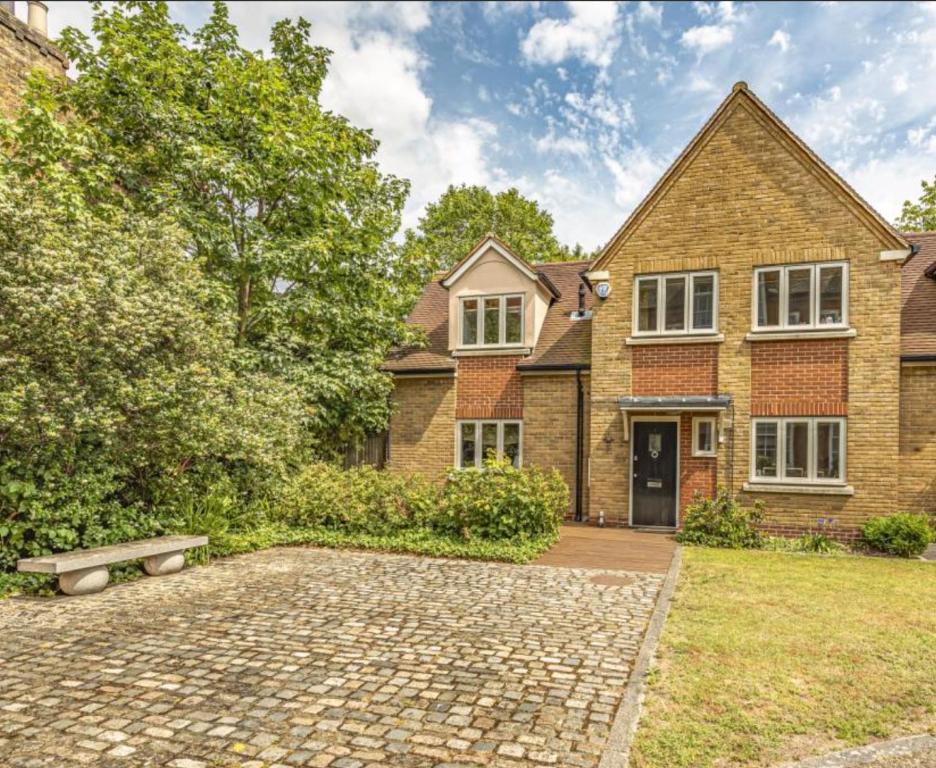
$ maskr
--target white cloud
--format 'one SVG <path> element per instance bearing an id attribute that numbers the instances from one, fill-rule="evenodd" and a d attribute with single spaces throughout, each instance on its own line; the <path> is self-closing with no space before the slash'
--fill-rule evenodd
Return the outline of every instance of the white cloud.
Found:
<path id="1" fill-rule="evenodd" d="M 635 120 L 632 105 L 625 99 L 614 99 L 606 92 L 602 90 L 597 90 L 588 98 L 577 92 L 570 92 L 565 95 L 565 102 L 575 110 L 609 127 L 616 128 L 633 125 Z"/>
<path id="2" fill-rule="evenodd" d="M 563 136 L 557 136 L 552 132 L 536 140 L 535 147 L 536 151 L 541 154 L 555 153 L 560 154 L 568 154 L 583 158 L 587 157 L 589 150 L 589 146 L 587 142 L 580 138 L 567 135 Z"/>
<path id="3" fill-rule="evenodd" d="M 551 18 L 541 19 L 529 31 L 521 44 L 521 52 L 527 61 L 538 64 L 556 64 L 571 58 L 576 58 L 584 62 L 603 68 L 611 65 L 614 54 L 621 42 L 618 27 L 618 5 L 612 2 L 579 2 L 566 3 L 570 14 L 568 19 L 562 20 Z"/>
<path id="4" fill-rule="evenodd" d="M 785 30 L 777 29 L 774 32 L 768 43 L 769 45 L 773 45 L 779 48 L 781 52 L 787 52 L 791 46 L 791 36 Z"/>
<path id="5" fill-rule="evenodd" d="M 695 50 L 701 56 L 719 49 L 731 43 L 734 38 L 734 31 L 731 26 L 723 25 L 703 25 L 690 28 L 682 34 L 681 42 L 685 47 Z"/>
<path id="6" fill-rule="evenodd" d="M 605 156 L 604 163 L 613 176 L 614 186 L 614 200 L 617 205 L 629 212 L 645 197 L 662 173 L 663 163 L 645 147 L 637 145 L 618 157 Z"/>
<path id="7" fill-rule="evenodd" d="M 907 76 L 903 73 L 899 73 L 892 78 L 892 89 L 895 94 L 899 95 L 904 93 L 909 90 L 909 86 Z"/>
<path id="8" fill-rule="evenodd" d="M 654 4 L 646 0 L 642 0 L 638 4 L 637 17 L 640 22 L 649 22 L 658 25 L 662 23 L 663 6 Z"/>
<path id="9" fill-rule="evenodd" d="M 920 182 L 925 179 L 932 180 L 936 174 L 936 146 L 930 154 L 922 155 L 914 151 L 900 151 L 884 159 L 872 159 L 842 173 L 851 185 L 880 213 L 891 222 L 899 215 L 903 202 L 908 199 L 917 200 L 920 194 Z"/>

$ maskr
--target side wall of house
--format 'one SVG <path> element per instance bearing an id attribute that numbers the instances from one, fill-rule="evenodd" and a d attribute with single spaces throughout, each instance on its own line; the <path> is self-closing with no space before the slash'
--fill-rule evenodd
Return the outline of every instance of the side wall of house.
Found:
<path id="1" fill-rule="evenodd" d="M 627 523 L 629 487 L 628 450 L 617 400 L 621 395 L 652 394 L 655 383 L 672 390 L 674 371 L 662 378 L 643 375 L 642 361 L 653 353 L 644 347 L 625 344 L 631 333 L 633 284 L 636 274 L 712 269 L 719 270 L 719 329 L 725 341 L 704 346 L 717 348 L 717 392 L 733 396 L 733 406 L 725 415 L 726 439 L 717 452 L 718 482 L 739 493 L 750 475 L 751 415 L 758 408 L 765 414 L 798 408 L 792 401 L 808 401 L 812 411 L 832 409 L 828 416 L 847 412 L 847 480 L 855 495 L 749 493 L 745 500 L 762 499 L 767 506 L 768 524 L 778 530 L 801 530 L 815 526 L 818 518 L 834 518 L 843 535 L 853 535 L 866 517 L 897 510 L 893 482 L 898 468 L 900 288 L 899 264 L 879 261 L 880 251 L 889 247 L 860 221 L 856 204 L 837 189 L 830 189 L 761 114 L 742 101 L 726 114 L 705 143 L 698 147 L 683 172 L 657 195 L 644 216 L 616 246 L 605 268 L 610 272 L 611 296 L 595 308 L 592 338 L 591 518 L 602 508 L 609 520 Z M 755 266 L 835 261 L 850 262 L 850 323 L 858 336 L 836 341 L 831 350 L 820 340 L 772 342 L 746 340 L 752 325 L 752 283 Z M 699 388 L 697 373 L 687 368 L 681 374 L 688 394 Z M 757 379 L 758 403 L 752 403 L 753 379 Z M 786 345 L 784 350 L 766 348 L 777 343 Z M 661 344 L 657 356 L 668 357 Z M 702 377 L 712 376 L 707 366 Z"/>
<path id="2" fill-rule="evenodd" d="M 557 469 L 571 490 L 568 517 L 574 516 L 576 492 L 576 461 L 577 386 L 575 374 L 520 375 L 515 366 L 517 358 L 492 357 L 460 359 L 458 377 L 397 377 L 393 396 L 394 410 L 390 425 L 388 469 L 442 478 L 455 462 L 455 425 L 457 419 L 522 419 L 522 455 L 524 464 Z M 589 376 L 585 372 L 581 377 L 584 390 L 583 475 L 583 510 L 587 510 L 588 499 L 584 476 L 587 469 Z"/>
<path id="3" fill-rule="evenodd" d="M 53 50 L 46 39 L 32 30 L 20 20 L 0 9 L 0 116 L 12 116 L 19 103 L 29 75 L 36 68 L 54 77 L 65 77 L 64 59 L 58 52 Z"/>
<path id="4" fill-rule="evenodd" d="M 901 372 L 900 432 L 900 505 L 902 510 L 927 513 L 936 516 L 936 364 L 930 365 L 905 365 Z"/>
<path id="5" fill-rule="evenodd" d="M 405 472 L 417 472 L 433 478 L 441 478 L 454 462 L 456 381 L 453 376 L 442 377 L 396 378 L 393 397 L 394 411 L 390 424 L 390 431 L 388 468 Z"/>
<path id="6" fill-rule="evenodd" d="M 576 449 L 577 393 L 576 375 L 572 374 L 557 375 L 526 375 L 522 376 L 524 393 L 524 427 L 523 452 L 524 463 L 546 468 L 554 467 L 559 471 L 570 490 L 569 518 L 574 517 L 576 492 Z M 589 444 L 588 431 L 588 402 L 590 383 L 588 374 L 582 376 L 585 401 L 584 420 L 582 480 L 583 484 L 583 515 L 588 511 L 587 464 Z"/>

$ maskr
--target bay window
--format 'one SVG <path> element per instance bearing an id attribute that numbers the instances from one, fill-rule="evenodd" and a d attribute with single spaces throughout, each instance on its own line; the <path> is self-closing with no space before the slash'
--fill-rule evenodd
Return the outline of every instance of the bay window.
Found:
<path id="1" fill-rule="evenodd" d="M 519 467 L 521 463 L 521 441 L 522 427 L 520 421 L 479 420 L 457 422 L 457 430 L 456 465 L 461 469 L 473 467 L 482 469 L 485 460 L 493 458 L 506 459 L 515 467 Z"/>
<path id="2" fill-rule="evenodd" d="M 645 275 L 635 278 L 634 301 L 634 335 L 669 335 L 715 333 L 717 326 L 717 272 L 695 272 L 660 275 Z"/>
<path id="3" fill-rule="evenodd" d="M 754 274 L 754 302 L 753 322 L 755 330 L 796 330 L 822 328 L 842 328 L 847 326 L 847 300 L 848 266 L 845 262 L 756 268 Z"/>
<path id="4" fill-rule="evenodd" d="M 523 343 L 524 305 L 523 295 L 503 295 L 501 296 L 469 297 L 460 299 L 461 346 L 504 346 L 519 345 Z"/>
<path id="5" fill-rule="evenodd" d="M 781 418 L 754 418 L 752 425 L 752 444 L 751 479 L 758 482 L 817 483 L 845 483 L 845 443 L 846 422 L 845 418 L 819 417 L 785 417 Z"/>

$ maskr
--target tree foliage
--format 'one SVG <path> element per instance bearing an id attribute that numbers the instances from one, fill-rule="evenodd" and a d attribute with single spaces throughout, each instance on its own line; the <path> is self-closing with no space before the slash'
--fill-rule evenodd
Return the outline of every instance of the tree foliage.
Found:
<path id="1" fill-rule="evenodd" d="M 274 372 L 303 390 L 309 441 L 322 450 L 360 433 L 381 428 L 388 414 L 389 378 L 378 369 L 390 347 L 413 339 L 403 320 L 428 275 L 428 263 L 417 251 L 404 255 L 393 240 L 408 191 L 408 182 L 381 173 L 374 160 L 377 144 L 371 133 L 324 109 L 318 101 L 331 52 L 310 43 L 310 26 L 305 20 L 277 22 L 272 31 L 269 56 L 241 48 L 224 3 L 216 3 L 209 21 L 189 39 L 184 28 L 171 22 L 166 3 L 128 2 L 106 8 L 95 3 L 93 26 L 96 44 L 73 28 L 63 33 L 61 45 L 82 74 L 73 85 L 44 94 L 69 120 L 63 143 L 84 131 L 81 162 L 87 196 L 148 215 L 172 217 L 185 233 L 187 249 L 207 275 L 226 285 L 236 343 L 257 353 L 262 369 Z M 40 133 L 22 137 L 20 148 L 34 166 L 57 162 L 57 153 Z"/>
<path id="2" fill-rule="evenodd" d="M 428 205 L 416 229 L 407 231 L 406 251 L 414 257 L 427 256 L 438 269 L 447 269 L 460 260 L 489 233 L 494 233 L 521 257 L 530 262 L 549 262 L 588 257 L 579 246 L 572 250 L 558 242 L 553 231 L 554 218 L 534 201 L 524 197 L 514 187 L 495 194 L 484 186 L 463 185 L 449 187 L 439 200 Z"/>
<path id="3" fill-rule="evenodd" d="M 908 200 L 904 202 L 900 216 L 897 221 L 897 227 L 904 231 L 916 232 L 929 231 L 936 231 L 936 177 L 931 184 L 924 180 L 921 182 L 922 192 L 919 201 L 915 203 Z"/>
<path id="4" fill-rule="evenodd" d="M 0 570 L 12 566 L 14 557 L 112 542 L 157 532 L 164 521 L 154 512 L 187 490 L 197 492 L 222 479 L 244 499 L 283 477 L 301 450 L 301 401 L 293 387 L 279 379 L 256 372 L 248 351 L 235 348 L 228 316 L 218 310 L 224 303 L 223 285 L 207 278 L 185 249 L 186 234 L 171 222 L 112 209 L 104 217 L 73 200 L 62 202 L 62 185 L 51 178 L 31 184 L 0 162 L 0 551 Z"/>

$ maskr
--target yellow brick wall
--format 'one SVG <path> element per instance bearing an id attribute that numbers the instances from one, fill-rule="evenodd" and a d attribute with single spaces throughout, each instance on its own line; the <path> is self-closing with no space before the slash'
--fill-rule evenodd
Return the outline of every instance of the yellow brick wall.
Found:
<path id="1" fill-rule="evenodd" d="M 34 68 L 38 68 L 47 74 L 57 77 L 65 77 L 64 56 L 52 47 L 47 40 L 30 29 L 26 24 L 0 9 L 0 116 L 12 116 L 20 100 L 27 78 Z"/>
<path id="2" fill-rule="evenodd" d="M 608 263 L 613 294 L 594 311 L 592 361 L 591 499 L 592 516 L 602 507 L 609 518 L 627 519 L 628 487 L 628 453 L 616 397 L 631 394 L 630 349 L 624 342 L 631 331 L 633 274 L 708 268 L 720 269 L 719 326 L 726 339 L 719 346 L 718 392 L 734 395 L 734 439 L 719 448 L 719 481 L 739 491 L 749 472 L 751 381 L 751 343 L 744 338 L 751 328 L 752 269 L 758 265 L 845 259 L 850 262 L 850 322 L 859 335 L 849 342 L 848 482 L 856 488 L 854 497 L 763 494 L 750 495 L 766 502 L 771 523 L 811 526 L 819 516 L 834 516 L 839 527 L 854 528 L 867 516 L 895 510 L 894 483 L 898 465 L 899 325 L 899 264 L 879 260 L 879 252 L 890 247 L 859 221 L 852 203 L 840 192 L 834 193 L 783 144 L 776 128 L 744 101 L 739 101 L 681 174 L 661 195 L 629 237 L 618 243 Z"/>
<path id="3" fill-rule="evenodd" d="M 576 481 L 575 462 L 577 407 L 576 376 L 572 375 L 526 375 L 522 376 L 524 404 L 523 435 L 523 463 L 547 468 L 554 467 L 559 470 L 570 490 L 570 516 L 574 514 Z M 589 377 L 585 374 L 582 378 L 585 391 L 585 416 L 583 454 L 583 514 L 587 514 L 588 506 L 587 470 L 588 434 L 588 415 Z"/>
<path id="4" fill-rule="evenodd" d="M 440 478 L 453 466 L 455 459 L 455 378 L 450 376 L 427 378 L 396 378 L 393 398 L 395 411 L 390 424 L 390 455 L 387 468 L 407 472 L 418 472 L 429 477 Z"/>
<path id="5" fill-rule="evenodd" d="M 936 365 L 905 365 L 901 372 L 900 430 L 900 502 L 902 510 L 917 512 L 926 512 L 936 516 Z"/>

